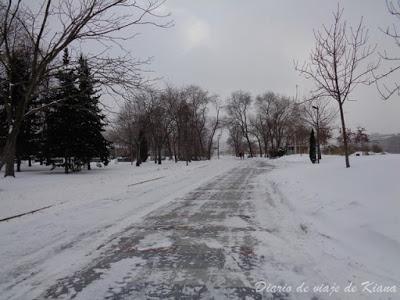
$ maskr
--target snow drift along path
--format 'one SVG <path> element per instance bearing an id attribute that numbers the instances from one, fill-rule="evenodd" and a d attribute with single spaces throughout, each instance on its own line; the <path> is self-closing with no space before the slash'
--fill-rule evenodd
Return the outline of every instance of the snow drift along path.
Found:
<path id="1" fill-rule="evenodd" d="M 322 275 L 326 277 L 327 282 L 340 284 L 342 288 L 352 283 L 361 293 L 342 294 L 339 298 L 350 299 L 400 299 L 400 186 L 399 181 L 400 155 L 388 154 L 386 155 L 352 156 L 350 169 L 344 168 L 344 158 L 339 156 L 324 156 L 320 165 L 312 165 L 307 155 L 297 155 L 289 156 L 273 161 L 275 169 L 269 176 L 269 190 L 278 195 L 294 214 L 299 221 L 309 244 L 305 249 L 319 262 L 318 267 Z M 396 286 L 396 292 L 381 292 L 382 288 L 389 289 Z"/>

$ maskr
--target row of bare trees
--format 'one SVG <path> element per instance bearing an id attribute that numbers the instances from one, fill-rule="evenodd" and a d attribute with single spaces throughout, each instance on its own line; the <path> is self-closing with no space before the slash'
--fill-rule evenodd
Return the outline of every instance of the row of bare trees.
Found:
<path id="1" fill-rule="evenodd" d="M 248 153 L 249 157 L 254 157 L 257 153 L 261 156 L 272 157 L 280 156 L 284 154 L 289 150 L 296 153 L 306 152 L 308 148 L 308 138 L 312 128 L 319 128 L 320 134 L 320 140 L 322 144 L 326 144 L 331 136 L 332 124 L 335 115 L 335 111 L 326 100 L 321 100 L 319 104 L 314 101 L 309 101 L 299 104 L 290 97 L 282 96 L 272 92 L 268 92 L 253 98 L 248 92 L 238 91 L 231 94 L 226 107 L 227 117 L 225 122 L 229 132 L 228 143 L 238 157 L 240 153 Z M 318 117 L 314 108 L 316 104 L 319 105 Z"/>
<path id="2" fill-rule="evenodd" d="M 118 154 L 131 157 L 132 163 L 135 159 L 138 167 L 148 154 L 142 151 L 149 151 L 157 164 L 161 164 L 163 157 L 168 157 L 176 161 L 181 160 L 188 163 L 192 160 L 210 159 L 212 155 L 214 139 L 217 130 L 220 126 L 220 109 L 217 96 L 211 94 L 197 86 L 189 86 L 181 89 L 170 87 L 163 90 L 146 89 L 136 92 L 120 111 L 109 137 L 114 143 Z"/>
<path id="3" fill-rule="evenodd" d="M 217 132 L 227 129 L 229 134 L 228 143 L 236 156 L 245 153 L 252 157 L 257 155 L 275 157 L 283 154 L 290 150 L 297 153 L 308 152 L 308 140 L 311 129 L 319 129 L 321 144 L 327 144 L 331 136 L 332 122 L 336 113 L 327 101 L 307 101 L 301 104 L 296 103 L 292 98 L 269 92 L 253 98 L 250 93 L 239 91 L 233 92 L 224 105 L 220 105 L 218 96 L 210 94 L 198 86 L 189 86 L 182 88 L 168 87 L 162 90 L 146 89 L 136 92 L 120 111 L 108 136 L 113 141 L 117 156 L 129 157 L 131 162 L 135 161 L 138 167 L 150 155 L 156 163 L 161 164 L 163 159 L 167 157 L 172 160 L 189 162 L 193 160 L 211 159 L 218 138 Z M 319 106 L 318 116 L 313 108 L 314 104 Z"/>

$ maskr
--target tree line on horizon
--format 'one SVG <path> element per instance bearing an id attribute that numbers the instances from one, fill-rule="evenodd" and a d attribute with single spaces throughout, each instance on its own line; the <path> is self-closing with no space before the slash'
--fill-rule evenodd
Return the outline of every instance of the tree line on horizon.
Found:
<path id="1" fill-rule="evenodd" d="M 229 135 L 227 142 L 235 156 L 245 153 L 250 157 L 261 156 L 272 158 L 289 153 L 306 153 L 310 148 L 308 141 L 311 130 L 318 130 L 320 144 L 327 146 L 332 136 L 332 123 L 337 113 L 331 106 L 328 99 L 318 99 L 297 103 L 293 98 L 269 92 L 253 97 L 248 92 L 236 91 L 222 104 L 217 94 L 212 94 L 198 86 L 193 85 L 181 88 L 169 86 L 164 89 L 145 87 L 136 90 L 125 103 L 114 121 L 108 124 L 100 106 L 100 97 L 99 82 L 94 78 L 87 61 L 83 55 L 73 61 L 65 48 L 60 67 L 40 87 L 28 109 L 31 113 L 24 120 L 16 145 L 16 168 L 20 172 L 21 161 L 35 159 L 45 164 L 64 167 L 66 173 L 79 170 L 85 165 L 90 169 L 90 162 L 94 159 L 107 165 L 111 153 L 115 156 L 127 157 L 139 167 L 150 155 L 156 163 L 161 164 L 163 159 L 167 158 L 188 163 L 194 160 L 211 159 L 215 149 L 216 134 L 226 128 Z M 11 78 L 15 83 L 24 79 L 28 56 L 22 54 L 15 58 L 15 73 Z M 19 97 L 21 87 L 16 85 L 10 86 L 3 76 L 0 80 L 2 88 L 0 92 L 0 99 Z M 0 114 L 0 148 L 4 143 L 7 131 L 6 113 Z M 340 149 L 327 148 L 335 153 L 343 153 L 343 141 L 339 138 Z M 348 141 L 354 134 L 348 129 Z M 315 108 L 318 104 L 318 116 Z M 106 125 L 110 126 L 106 133 Z"/>

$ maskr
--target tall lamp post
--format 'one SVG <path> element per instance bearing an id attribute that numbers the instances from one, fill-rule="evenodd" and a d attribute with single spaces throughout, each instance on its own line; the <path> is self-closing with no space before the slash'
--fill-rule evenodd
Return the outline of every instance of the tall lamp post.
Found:
<path id="1" fill-rule="evenodd" d="M 320 159 L 321 159 L 320 142 L 319 124 L 319 107 L 317 106 L 312 106 L 312 108 L 316 110 L 317 114 L 316 126 L 317 136 L 317 163 L 319 164 Z"/>

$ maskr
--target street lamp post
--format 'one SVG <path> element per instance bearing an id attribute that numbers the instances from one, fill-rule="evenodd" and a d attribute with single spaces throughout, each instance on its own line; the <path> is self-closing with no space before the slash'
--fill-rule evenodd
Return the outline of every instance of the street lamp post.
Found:
<path id="1" fill-rule="evenodd" d="M 317 163 L 319 164 L 320 159 L 321 159 L 320 142 L 319 122 L 319 107 L 317 106 L 312 106 L 312 108 L 316 110 L 317 114 L 316 126 L 317 136 Z"/>

